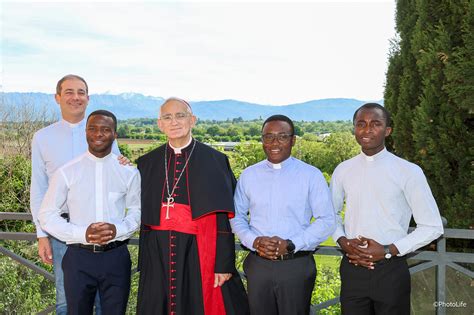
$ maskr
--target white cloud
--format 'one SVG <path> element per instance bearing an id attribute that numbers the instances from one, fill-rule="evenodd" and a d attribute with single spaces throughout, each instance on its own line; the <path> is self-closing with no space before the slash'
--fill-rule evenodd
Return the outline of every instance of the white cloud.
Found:
<path id="1" fill-rule="evenodd" d="M 125 2 L 106 2 L 72 1 L 68 3 L 2 3 L 3 87 L 5 91 L 53 91 L 56 81 L 66 73 L 76 73 L 86 77 L 92 92 L 123 92 L 130 91 L 164 97 L 175 95 L 191 100 L 231 98 L 262 103 L 283 104 L 327 97 L 349 97 L 363 99 L 381 99 L 383 94 L 389 39 L 394 36 L 394 2 L 374 3 L 335 2 L 292 3 L 286 2 L 234 3 L 195 2 L 191 3 Z"/>

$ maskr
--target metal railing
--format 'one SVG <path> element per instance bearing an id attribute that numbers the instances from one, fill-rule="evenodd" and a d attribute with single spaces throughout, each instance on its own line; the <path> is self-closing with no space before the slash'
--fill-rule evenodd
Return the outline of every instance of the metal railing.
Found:
<path id="1" fill-rule="evenodd" d="M 436 266 L 436 301 L 446 301 L 446 267 L 450 267 L 471 278 L 474 278 L 474 272 L 458 264 L 461 263 L 474 264 L 474 253 L 446 252 L 446 239 L 474 239 L 474 230 L 456 229 L 445 229 L 444 235 L 436 241 L 436 251 L 431 251 L 423 250 L 408 254 L 408 259 L 421 261 L 410 266 L 409 270 L 411 275 Z M 0 247 L 0 253 L 7 256 L 36 273 L 43 276 L 48 280 L 54 282 L 54 275 L 26 259 L 1 246 Z M 13 240 L 36 241 L 36 233 L 14 232 L 0 232 L 0 240 Z M 15 220 L 32 221 L 31 213 L 9 213 L 0 212 L 0 221 L 5 220 Z M 339 247 L 321 246 L 316 249 L 315 255 L 343 256 Z M 311 312 L 316 315 L 319 311 L 339 303 L 339 296 L 330 300 L 311 306 Z M 436 315 L 442 315 L 446 314 L 446 307 L 436 307 Z M 37 314 L 48 314 L 54 311 L 54 305 L 52 305 Z M 130 241 L 129 245 L 133 245 L 138 246 L 138 239 L 135 238 Z M 236 243 L 236 251 L 242 251 L 240 244 Z M 137 272 L 135 268 L 132 272 Z"/>

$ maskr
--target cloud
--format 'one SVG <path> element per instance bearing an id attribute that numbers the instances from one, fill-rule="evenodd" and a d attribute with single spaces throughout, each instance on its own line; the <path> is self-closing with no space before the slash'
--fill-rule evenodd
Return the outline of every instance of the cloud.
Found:
<path id="1" fill-rule="evenodd" d="M 378 99 L 382 97 L 389 41 L 394 35 L 394 3 L 340 3 L 291 3 L 287 2 L 237 3 L 196 2 L 192 3 L 122 2 L 81 2 L 66 3 L 3 3 L 2 27 L 3 88 L 7 91 L 51 91 L 59 78 L 68 73 L 77 73 L 86 77 L 93 92 L 111 91 L 116 93 L 130 91 L 164 97 L 175 95 L 192 100 L 231 98 L 262 103 L 282 104 L 326 97 L 349 97 L 363 99 Z"/>

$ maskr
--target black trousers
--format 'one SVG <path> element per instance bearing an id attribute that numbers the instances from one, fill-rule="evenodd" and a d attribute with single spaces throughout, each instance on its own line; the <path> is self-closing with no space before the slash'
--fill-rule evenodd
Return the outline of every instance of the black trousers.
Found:
<path id="1" fill-rule="evenodd" d="M 373 270 L 358 266 L 349 263 L 347 257 L 343 257 L 340 268 L 341 282 L 341 293 L 340 297 L 342 314 L 353 315 L 371 315 L 375 314 L 386 315 L 399 315 L 410 314 L 410 302 L 411 280 L 406 259 L 403 257 L 394 257 L 390 259 L 376 264 Z"/>
<path id="2" fill-rule="evenodd" d="M 310 311 L 311 296 L 316 276 L 316 268 L 313 255 L 310 255 L 282 261 L 273 261 L 262 258 L 251 252 L 244 261 L 243 267 L 247 277 L 247 282 L 248 296 L 251 314 L 260 315 L 308 315 Z"/>
<path id="3" fill-rule="evenodd" d="M 64 274 L 64 283 L 67 306 L 67 311 L 69 315 L 82 315 L 93 314 L 93 309 L 95 294 L 99 291 L 102 312 L 104 315 L 113 314 L 125 314 L 130 290 L 131 262 L 127 245 L 123 245 L 114 249 L 105 252 L 95 253 L 86 249 L 68 246 L 62 262 L 62 266 Z"/>

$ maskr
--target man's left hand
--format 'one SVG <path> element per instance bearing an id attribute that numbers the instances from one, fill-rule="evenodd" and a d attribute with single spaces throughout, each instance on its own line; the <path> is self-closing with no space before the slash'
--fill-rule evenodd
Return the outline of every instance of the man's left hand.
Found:
<path id="1" fill-rule="evenodd" d="M 230 273 L 215 273 L 215 277 L 214 288 L 220 287 L 221 286 L 232 277 L 232 274 Z"/>
<path id="2" fill-rule="evenodd" d="M 123 155 L 119 155 L 118 158 L 119 164 L 124 165 L 133 165 L 129 159 L 125 156 Z"/>

